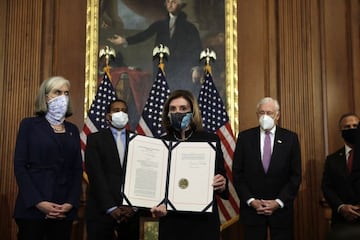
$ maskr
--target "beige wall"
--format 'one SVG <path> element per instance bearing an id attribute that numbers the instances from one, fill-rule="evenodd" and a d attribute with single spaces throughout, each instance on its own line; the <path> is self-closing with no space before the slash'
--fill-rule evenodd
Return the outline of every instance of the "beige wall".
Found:
<path id="1" fill-rule="evenodd" d="M 321 197 L 320 184 L 323 164 L 326 154 L 337 149 L 341 144 L 337 127 L 338 118 L 342 113 L 352 111 L 360 113 L 360 7 L 360 0 L 237 0 L 238 54 L 239 129 L 243 130 L 256 124 L 255 105 L 261 97 L 269 95 L 279 99 L 281 106 L 281 125 L 299 133 L 302 155 L 303 181 L 296 203 L 296 239 L 322 239 L 327 227 L 319 201 Z M 2 215 L 0 223 L 0 237 L 6 239 L 15 239 L 16 227 L 11 217 L 16 189 L 12 166 L 15 139 L 19 120 L 32 114 L 34 97 L 40 81 L 51 75 L 62 75 L 71 80 L 75 113 L 71 120 L 81 129 L 83 122 L 83 108 L 85 73 L 85 47 L 86 1 L 56 0 L 0 0 L 0 111 L 0 125 L 1 129 L 0 146 L 0 211 Z M 232 239 L 241 232 L 237 225 L 224 231 L 223 240 Z"/>

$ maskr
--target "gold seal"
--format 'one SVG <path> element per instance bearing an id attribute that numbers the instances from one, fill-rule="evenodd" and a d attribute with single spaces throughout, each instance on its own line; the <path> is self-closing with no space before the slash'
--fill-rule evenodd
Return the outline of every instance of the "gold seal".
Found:
<path id="1" fill-rule="evenodd" d="M 189 183 L 187 179 L 183 178 L 179 180 L 179 187 L 182 189 L 186 189 L 188 187 Z"/>

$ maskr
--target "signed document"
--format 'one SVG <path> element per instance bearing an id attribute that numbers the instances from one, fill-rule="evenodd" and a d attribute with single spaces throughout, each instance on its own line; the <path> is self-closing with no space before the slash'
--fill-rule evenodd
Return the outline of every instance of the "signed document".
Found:
<path id="1" fill-rule="evenodd" d="M 212 212 L 213 190 L 212 186 L 215 169 L 215 161 L 216 153 L 214 148 L 207 142 L 181 142 L 172 149 L 168 194 L 169 210 L 188 211 L 193 211 L 202 212 L 200 211 Z"/>
<path id="2" fill-rule="evenodd" d="M 216 147 L 216 143 L 202 142 L 177 142 L 165 141 L 160 139 L 132 134 L 129 142 L 125 178 L 125 182 L 123 192 L 124 197 L 123 204 L 138 207 L 151 208 L 164 202 L 168 210 L 181 211 L 204 212 L 211 212 L 213 199 L 213 187 L 212 185 L 215 171 Z"/>

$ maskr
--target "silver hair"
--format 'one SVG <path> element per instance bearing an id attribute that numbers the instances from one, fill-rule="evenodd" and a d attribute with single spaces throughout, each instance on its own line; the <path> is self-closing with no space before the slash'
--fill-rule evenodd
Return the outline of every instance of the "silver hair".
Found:
<path id="1" fill-rule="evenodd" d="M 60 76 L 53 76 L 46 80 L 42 82 L 42 83 L 39 88 L 37 95 L 35 99 L 35 115 L 40 116 L 46 115 L 46 114 L 48 110 L 46 98 L 49 93 L 50 93 L 52 89 L 56 88 L 60 88 L 61 86 L 66 85 L 70 88 L 70 81 Z M 67 111 L 65 115 L 67 117 L 72 115 L 72 110 L 70 96 L 69 98 L 69 102 Z"/>
<path id="2" fill-rule="evenodd" d="M 275 107 L 275 111 L 278 112 L 280 111 L 280 106 L 277 100 L 270 97 L 265 97 L 261 99 L 257 104 L 257 108 L 258 110 L 260 106 L 267 103 L 272 102 L 273 102 Z"/>

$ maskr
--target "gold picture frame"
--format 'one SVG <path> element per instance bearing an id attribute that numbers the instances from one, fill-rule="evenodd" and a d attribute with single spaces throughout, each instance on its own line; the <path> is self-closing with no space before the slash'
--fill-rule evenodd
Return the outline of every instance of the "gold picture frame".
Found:
<path id="1" fill-rule="evenodd" d="M 224 0 L 225 14 L 225 64 L 226 84 L 225 82 L 226 90 L 226 105 L 230 120 L 231 125 L 235 135 L 238 131 L 238 73 L 237 54 L 237 0 Z M 99 15 L 99 0 L 87 0 L 87 11 L 86 34 L 86 55 L 85 84 L 84 115 L 85 119 L 87 116 L 87 112 L 95 96 L 98 83 L 98 53 Z"/>

